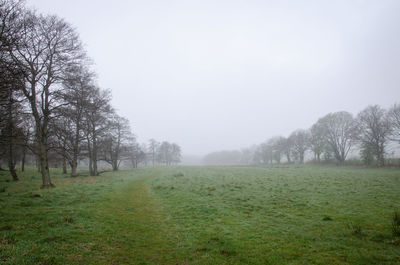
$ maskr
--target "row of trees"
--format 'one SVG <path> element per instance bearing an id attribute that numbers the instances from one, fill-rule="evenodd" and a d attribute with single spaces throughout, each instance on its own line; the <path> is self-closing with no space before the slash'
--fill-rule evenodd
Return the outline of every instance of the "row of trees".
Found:
<path id="1" fill-rule="evenodd" d="M 6 160 L 14 180 L 19 180 L 15 168 L 17 161 L 21 161 L 21 167 L 23 171 L 27 154 L 31 154 L 37 158 L 37 164 L 42 176 L 43 187 L 52 186 L 49 168 L 50 158 L 61 158 L 64 172 L 70 167 L 72 176 L 76 176 L 79 160 L 87 159 L 90 175 L 99 175 L 98 161 L 105 161 L 116 171 L 123 161 L 131 161 L 134 166 L 144 159 L 146 152 L 139 147 L 131 130 L 128 120 L 118 115 L 111 105 L 111 92 L 97 87 L 95 74 L 91 69 L 91 63 L 84 50 L 78 35 L 74 28 L 65 21 L 55 16 L 39 14 L 25 7 L 23 1 L 0 0 L 0 84 L 1 88 L 0 99 L 0 157 Z M 170 164 L 177 161 L 180 156 L 180 146 L 163 142 L 159 147 L 160 161 Z"/>
<path id="2" fill-rule="evenodd" d="M 170 143 L 167 141 L 159 142 L 154 139 L 150 139 L 149 142 L 147 150 L 147 156 L 146 161 L 150 160 L 153 166 L 157 164 L 163 164 L 168 165 L 177 164 L 182 161 L 181 160 L 181 148 L 178 144 L 174 143 Z"/>
<path id="3" fill-rule="evenodd" d="M 387 110 L 377 105 L 369 106 L 362 111 L 355 117 L 350 113 L 345 111 L 330 113 L 321 118 L 307 130 L 301 129 L 295 131 L 287 137 L 279 136 L 271 138 L 259 145 L 237 151 L 228 151 L 218 152 L 210 154 L 205 157 L 205 162 L 209 164 L 214 162 L 218 163 L 222 162 L 226 164 L 264 164 L 281 163 L 283 159 L 287 163 L 297 162 L 304 163 L 305 157 L 308 151 L 312 152 L 315 161 L 320 162 L 325 161 L 330 162 L 334 161 L 338 164 L 344 164 L 348 155 L 352 151 L 358 151 L 363 162 L 368 165 L 376 164 L 378 166 L 384 166 L 387 153 L 387 148 L 389 143 L 400 144 L 400 105 L 396 104 Z M 231 160 L 226 158 L 231 156 Z"/>

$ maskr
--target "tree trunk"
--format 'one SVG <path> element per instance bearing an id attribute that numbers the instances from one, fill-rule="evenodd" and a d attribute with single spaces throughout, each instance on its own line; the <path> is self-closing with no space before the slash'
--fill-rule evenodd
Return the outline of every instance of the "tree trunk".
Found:
<path id="1" fill-rule="evenodd" d="M 63 163 L 62 167 L 63 171 L 62 173 L 65 174 L 67 174 L 67 164 L 66 159 L 63 155 Z"/>
<path id="2" fill-rule="evenodd" d="M 119 161 L 115 160 L 113 162 L 112 160 L 112 165 L 113 171 L 118 171 L 118 162 Z"/>
<path id="3" fill-rule="evenodd" d="M 91 176 L 96 176 L 98 175 L 97 160 L 97 144 L 96 137 L 94 134 L 93 138 L 92 155 L 92 172 Z"/>
<path id="4" fill-rule="evenodd" d="M 15 169 L 15 164 L 11 161 L 8 162 L 9 170 L 13 179 L 13 181 L 19 181 L 19 179 Z"/>
<path id="5" fill-rule="evenodd" d="M 54 186 L 51 182 L 49 167 L 48 158 L 48 152 L 47 147 L 48 149 L 47 136 L 47 119 L 44 119 L 43 124 L 39 122 L 36 123 L 36 127 L 37 135 L 39 142 L 39 151 L 40 167 L 42 179 L 42 184 L 41 188 L 49 188 Z M 39 118 L 36 119 L 39 120 Z"/>
<path id="6" fill-rule="evenodd" d="M 15 164 L 13 156 L 13 151 L 12 140 L 10 139 L 9 145 L 8 160 L 8 164 L 9 170 L 13 179 L 13 181 L 17 181 L 19 180 L 15 169 Z"/>
<path id="7" fill-rule="evenodd" d="M 300 164 L 303 164 L 304 162 L 304 152 L 300 152 L 299 156 L 300 162 Z"/>
<path id="8" fill-rule="evenodd" d="M 25 167 L 26 153 L 26 146 L 23 146 L 22 156 L 21 163 L 21 171 L 24 172 L 25 170 L 24 171 Z"/>
<path id="9" fill-rule="evenodd" d="M 92 156 L 90 153 L 89 158 L 89 172 L 90 176 L 93 176 L 93 165 L 92 160 Z"/>
<path id="10" fill-rule="evenodd" d="M 40 157 L 37 155 L 36 156 L 36 160 L 35 158 L 36 163 L 36 167 L 38 172 L 40 173 L 41 171 Z"/>
<path id="11" fill-rule="evenodd" d="M 13 181 L 18 181 L 18 177 L 15 169 L 14 152 L 14 123 L 13 110 L 14 102 L 13 93 L 12 89 L 10 89 L 9 94 L 9 100 L 7 108 L 7 123 L 5 133 L 8 150 L 7 158 L 8 162 L 8 167 L 13 179 Z"/>
<path id="12" fill-rule="evenodd" d="M 97 176 L 98 174 L 97 158 L 97 153 L 95 152 L 93 152 L 92 165 L 93 172 L 91 173 L 93 173 L 92 176 Z"/>
<path id="13" fill-rule="evenodd" d="M 72 161 L 71 164 L 71 177 L 73 177 L 77 176 L 77 163 L 76 161 Z"/>
<path id="14" fill-rule="evenodd" d="M 91 137 L 87 136 L 87 144 L 88 150 L 89 166 L 88 164 L 89 170 L 89 175 L 92 176 L 93 176 L 93 170 L 92 155 L 92 151 L 90 138 Z"/>
<path id="15" fill-rule="evenodd" d="M 42 136 L 40 139 L 40 164 L 42 179 L 42 188 L 49 188 L 54 186 L 51 182 L 50 174 L 49 170 L 48 161 L 47 144 L 47 140 L 45 136 Z"/>
<path id="16" fill-rule="evenodd" d="M 77 176 L 78 155 L 79 151 L 79 124 L 78 122 L 76 126 L 77 128 L 75 134 L 75 136 L 73 150 L 72 160 L 70 164 L 71 168 L 71 176 L 73 177 Z"/>
<path id="17" fill-rule="evenodd" d="M 338 164 L 342 166 L 343 165 L 344 165 L 345 160 L 341 157 L 340 157 L 336 160 L 338 160 Z"/>
<path id="18" fill-rule="evenodd" d="M 63 174 L 67 174 L 67 167 L 66 150 L 66 141 L 64 138 L 63 142 L 62 157 L 62 172 Z"/>
<path id="19" fill-rule="evenodd" d="M 291 161 L 290 154 L 288 151 L 286 154 L 287 161 L 290 165 Z"/>
<path id="20" fill-rule="evenodd" d="M 379 167 L 383 167 L 384 165 L 384 157 L 382 153 L 379 153 L 377 156 L 377 166 Z"/>
<path id="21" fill-rule="evenodd" d="M 377 156 L 376 154 L 377 159 L 378 167 L 383 167 L 385 163 L 384 162 L 384 144 L 380 143 L 379 142 L 377 149 Z"/>

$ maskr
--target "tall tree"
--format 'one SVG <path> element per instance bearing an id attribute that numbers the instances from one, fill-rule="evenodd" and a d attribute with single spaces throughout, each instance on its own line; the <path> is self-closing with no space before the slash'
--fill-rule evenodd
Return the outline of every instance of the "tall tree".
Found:
<path id="1" fill-rule="evenodd" d="M 158 153 L 157 157 L 159 162 L 161 163 L 165 163 L 165 165 L 170 165 L 172 161 L 171 150 L 172 152 L 172 147 L 170 143 L 166 141 L 163 141 L 160 145 L 158 149 Z"/>
<path id="2" fill-rule="evenodd" d="M 154 167 L 157 157 L 157 151 L 160 144 L 154 139 L 150 139 L 149 141 L 148 148 L 149 153 L 151 161 L 152 161 L 152 166 Z"/>
<path id="3" fill-rule="evenodd" d="M 21 153 L 22 151 L 21 164 L 21 171 L 24 172 L 25 170 L 25 165 L 28 152 L 29 151 L 31 151 L 36 148 L 31 147 L 33 146 L 34 139 L 34 127 L 33 122 L 34 124 L 32 117 L 28 114 L 23 114 L 22 117 L 21 127 L 23 136 L 22 143 L 22 148 Z"/>
<path id="4" fill-rule="evenodd" d="M 326 143 L 324 133 L 324 129 L 320 122 L 319 124 L 318 122 L 311 127 L 310 132 L 310 148 L 311 150 L 314 154 L 314 159 L 318 162 L 322 161 L 321 160 L 321 155 L 325 149 Z"/>
<path id="5" fill-rule="evenodd" d="M 84 126 L 85 110 L 89 105 L 92 95 L 95 95 L 95 88 L 93 84 L 93 78 L 94 74 L 90 71 L 86 65 L 78 65 L 67 70 L 67 75 L 63 82 L 63 88 L 62 97 L 64 102 L 69 104 L 59 107 L 56 112 L 57 116 L 53 123 L 55 127 L 55 132 L 57 135 L 59 152 L 69 164 L 71 168 L 71 176 L 77 176 L 78 159 L 83 156 L 82 151 L 84 147 L 83 142 L 85 138 L 84 131 Z"/>
<path id="6" fill-rule="evenodd" d="M 291 138 L 289 137 L 282 139 L 282 145 L 283 143 L 282 149 L 283 147 L 283 153 L 285 154 L 287 162 L 288 163 L 290 164 L 292 162 L 291 159 L 292 154 L 293 150 L 293 143 Z"/>
<path id="7" fill-rule="evenodd" d="M 52 150 L 56 152 L 59 155 L 56 157 L 61 157 L 62 161 L 62 166 L 63 174 L 67 174 L 67 164 L 68 154 L 67 150 L 69 149 L 67 145 L 68 143 L 68 139 L 71 133 L 70 128 L 70 120 L 63 116 L 53 119 L 49 126 L 49 130 L 51 133 L 49 136 L 48 143 Z"/>
<path id="8" fill-rule="evenodd" d="M 61 106 L 60 97 L 61 88 L 60 84 L 64 78 L 66 69 L 81 59 L 83 55 L 82 48 L 77 34 L 73 28 L 63 20 L 55 16 L 46 16 L 38 15 L 33 12 L 26 12 L 24 16 L 22 29 L 19 33 L 19 39 L 18 44 L 15 49 L 11 51 L 11 57 L 16 64 L 24 70 L 24 80 L 25 86 L 22 87 L 23 94 L 28 101 L 35 123 L 36 135 L 39 148 L 39 154 L 42 179 L 42 187 L 48 187 L 53 186 L 50 176 L 48 158 L 48 150 L 49 124 L 53 116 L 55 110 Z"/>
<path id="9" fill-rule="evenodd" d="M 290 135 L 291 140 L 293 144 L 293 149 L 294 153 L 299 160 L 299 161 L 302 165 L 304 162 L 304 158 L 306 150 L 309 148 L 310 135 L 308 131 L 300 129 L 295 131 Z"/>
<path id="10" fill-rule="evenodd" d="M 341 164 L 343 164 L 351 148 L 355 144 L 357 137 L 357 127 L 355 121 L 353 117 L 350 113 L 343 111 L 340 112 L 330 113 L 325 116 L 317 121 L 318 126 L 322 129 L 322 133 L 326 142 L 330 147 L 333 152 L 335 159 Z"/>
<path id="11" fill-rule="evenodd" d="M 274 137 L 269 140 L 268 143 L 271 146 L 272 150 L 272 158 L 279 164 L 281 163 L 281 159 L 282 155 L 283 154 L 285 149 L 286 140 L 285 138 L 281 136 L 276 136 L 278 137 Z"/>
<path id="12" fill-rule="evenodd" d="M 148 154 L 149 154 L 147 144 L 145 143 L 143 143 L 139 146 L 142 153 L 140 162 L 143 162 L 146 167 L 148 163 L 148 157 L 149 159 Z"/>
<path id="13" fill-rule="evenodd" d="M 250 165 L 254 163 L 254 159 L 255 151 L 257 147 L 256 146 L 252 146 L 247 148 L 242 148 L 240 151 L 241 154 L 240 159 L 240 164 L 243 165 Z"/>
<path id="14" fill-rule="evenodd" d="M 174 143 L 172 143 L 171 146 L 171 162 L 177 164 L 181 162 L 181 156 L 182 158 L 181 152 L 181 148 L 178 144 Z"/>
<path id="15" fill-rule="evenodd" d="M 388 114 L 388 118 L 391 125 L 392 129 L 391 139 L 400 143 L 400 104 L 394 104 L 389 110 Z"/>
<path id="16" fill-rule="evenodd" d="M 86 139 L 88 156 L 89 158 L 89 167 L 90 175 L 94 176 L 98 175 L 98 168 L 97 163 L 99 159 L 99 141 L 104 135 L 109 125 L 108 120 L 113 110 L 112 109 L 110 103 L 111 99 L 111 95 L 110 91 L 106 90 L 102 90 L 98 87 L 94 87 L 89 101 L 87 105 L 84 110 L 84 125 L 85 123 L 84 131 Z"/>
<path id="17" fill-rule="evenodd" d="M 112 166 L 113 171 L 118 171 L 121 161 L 130 159 L 129 152 L 129 147 L 134 140 L 134 137 L 132 133 L 127 119 L 120 116 L 115 113 L 113 113 L 108 121 L 107 131 L 103 138 L 101 151 L 102 155 L 102 160 L 108 163 Z"/>
<path id="18" fill-rule="evenodd" d="M 22 134 L 22 130 L 19 126 L 22 106 L 19 97 L 19 91 L 24 86 L 23 77 L 25 73 L 23 69 L 11 59 L 10 53 L 16 49 L 20 40 L 20 33 L 22 26 L 22 18 L 24 10 L 23 1 L 0 0 L 0 5 L 0 117 L 0 142 L 2 149 L 7 151 L 3 154 L 7 159 L 8 163 L 8 167 L 14 181 L 18 181 L 18 177 L 15 168 L 17 157 L 17 149 L 20 145 Z"/>
<path id="19" fill-rule="evenodd" d="M 0 150 L 4 150 L 6 152 L 0 155 L 7 157 L 8 168 L 12 177 L 14 181 L 18 181 L 18 176 L 15 167 L 19 156 L 21 152 L 20 151 L 24 138 L 23 131 L 20 125 L 21 121 L 18 114 L 20 114 L 19 105 L 15 101 L 13 97 L 13 91 L 11 90 L 9 94 L 9 99 L 8 104 L 5 105 L 5 112 L 3 117 L 2 115 L 2 120 L 4 123 L 0 128 Z"/>
<path id="20" fill-rule="evenodd" d="M 273 157 L 273 149 L 271 145 L 267 142 L 263 142 L 265 143 L 262 143 L 256 148 L 254 156 L 254 162 L 257 164 L 265 164 L 272 163 Z"/>
<path id="21" fill-rule="evenodd" d="M 135 142 L 131 144 L 131 145 L 129 148 L 129 152 L 131 164 L 132 164 L 133 168 L 137 168 L 140 162 L 145 162 L 146 158 L 146 154 L 145 152 L 140 145 Z"/>
<path id="22" fill-rule="evenodd" d="M 369 148 L 377 159 L 378 166 L 384 166 L 384 162 L 385 148 L 389 139 L 392 129 L 391 124 L 386 111 L 377 105 L 369 106 L 358 114 L 357 118 L 359 129 L 359 138 L 363 144 L 364 147 Z"/>

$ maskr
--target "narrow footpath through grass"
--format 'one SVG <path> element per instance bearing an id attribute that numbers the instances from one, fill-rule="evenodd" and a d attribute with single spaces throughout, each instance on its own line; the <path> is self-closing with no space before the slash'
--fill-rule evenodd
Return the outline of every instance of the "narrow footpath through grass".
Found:
<path id="1" fill-rule="evenodd" d="M 151 177 L 147 175 L 136 180 L 128 182 L 123 188 L 113 193 L 109 201 L 99 211 L 99 221 L 104 227 L 104 247 L 109 249 L 105 250 L 104 262 L 116 264 L 176 264 L 175 249 L 176 244 L 173 238 L 174 233 L 166 215 L 158 203 L 156 199 L 151 193 L 145 179 Z"/>
<path id="2" fill-rule="evenodd" d="M 2 174 L 0 182 L 6 185 L 5 191 L 0 195 L 0 264 L 52 264 L 181 264 L 182 258 L 176 258 L 177 248 L 177 242 L 174 228 L 146 182 L 152 178 L 161 174 L 160 170 L 138 169 L 128 171 L 110 172 L 98 177 L 82 177 L 72 178 L 54 171 L 53 179 L 56 184 L 56 188 L 48 190 L 40 190 L 40 179 L 36 177 L 37 172 L 29 171 L 21 175 L 21 181 L 17 183 L 7 182 L 8 176 Z"/>
<path id="3" fill-rule="evenodd" d="M 393 212 L 399 209 L 400 177 L 398 170 L 331 167 L 296 167 L 243 168 L 223 167 L 173 167 L 143 168 L 106 173 L 96 177 L 83 177 L 71 178 L 56 171 L 52 172 L 56 189 L 40 190 L 40 179 L 36 171 L 28 171 L 21 175 L 21 181 L 15 183 L 7 181 L 10 176 L 0 171 L 0 217 L 0 264 L 14 265 L 31 264 L 51 265 L 60 264 L 190 264 L 194 265 L 213 264 L 388 264 L 400 264 L 400 237 L 393 234 Z"/>

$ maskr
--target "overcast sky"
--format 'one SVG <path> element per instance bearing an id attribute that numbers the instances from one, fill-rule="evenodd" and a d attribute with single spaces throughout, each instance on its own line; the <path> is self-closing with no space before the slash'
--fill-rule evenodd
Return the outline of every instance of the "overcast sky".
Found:
<path id="1" fill-rule="evenodd" d="M 94 60 L 100 87 L 112 89 L 114 106 L 121 115 L 129 119 L 139 142 L 147 142 L 150 138 L 175 142 L 181 145 L 184 154 L 201 154 L 223 149 L 235 149 L 259 143 L 272 136 L 281 135 L 286 136 L 297 128 L 308 128 L 319 118 L 330 112 L 345 110 L 355 114 L 370 104 L 378 104 L 386 108 L 400 100 L 400 0 L 288 1 L 234 0 L 224 1 L 212 0 L 190 1 L 145 0 L 139 1 L 115 0 L 111 1 L 53 0 L 27 0 L 27 4 L 42 13 L 56 14 L 64 18 L 77 29 L 90 57 Z"/>

